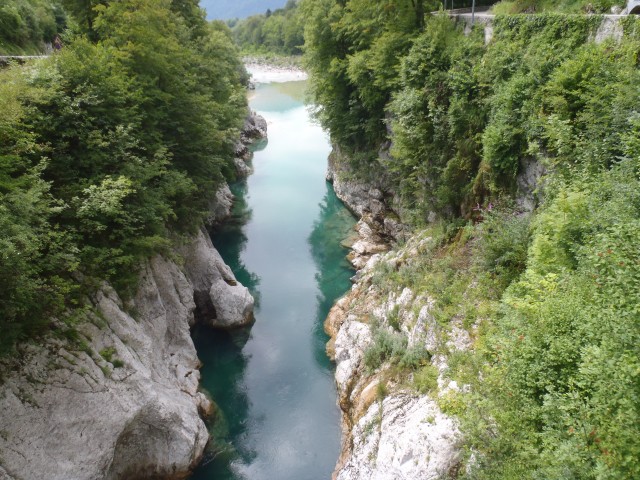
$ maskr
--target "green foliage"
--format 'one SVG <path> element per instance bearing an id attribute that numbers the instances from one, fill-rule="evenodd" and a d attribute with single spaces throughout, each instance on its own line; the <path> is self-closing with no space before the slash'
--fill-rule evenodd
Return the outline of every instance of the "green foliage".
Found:
<path id="1" fill-rule="evenodd" d="M 391 327 L 391 330 L 375 323 L 372 327 L 372 341 L 365 351 L 363 359 L 366 368 L 369 373 L 374 372 L 386 362 L 388 362 L 392 365 L 397 365 L 400 369 L 412 371 L 420 369 L 429 363 L 431 356 L 427 350 L 421 345 L 417 345 L 408 347 L 408 341 L 406 335 L 397 328 Z M 389 320 L 390 325 L 394 323 L 393 315 Z"/>
<path id="2" fill-rule="evenodd" d="M 504 289 L 515 280 L 525 269 L 528 256 L 528 249 L 530 241 L 530 233 L 529 229 L 530 215 L 517 213 L 509 209 L 505 210 L 498 209 L 486 212 L 484 220 L 479 227 L 476 242 L 476 261 L 480 269 L 495 276 Z"/>
<path id="3" fill-rule="evenodd" d="M 429 16 L 421 33 L 410 20 L 410 10 L 370 3 L 365 6 L 353 0 L 343 4 L 328 1 L 301 4 L 307 22 L 306 62 L 312 74 L 312 94 L 319 105 L 317 114 L 356 171 L 371 170 L 380 145 L 388 135 L 385 124 L 391 128 L 393 137 L 391 157 L 381 161 L 395 191 L 399 193 L 411 217 L 419 225 L 434 211 L 445 217 L 472 216 L 472 207 L 515 190 L 516 178 L 526 157 L 545 161 L 551 153 L 557 165 L 564 169 L 577 162 L 601 169 L 603 158 L 619 157 L 621 143 L 614 134 L 628 129 L 627 121 L 638 97 L 631 92 L 637 75 L 630 42 L 619 48 L 587 43 L 601 22 L 601 17 L 546 14 L 531 16 L 505 16 L 494 19 L 494 39 L 485 47 L 482 29 L 475 29 L 468 37 L 444 15 Z M 576 130 L 567 130 L 567 122 L 574 122 Z"/>
<path id="4" fill-rule="evenodd" d="M 120 359 L 116 357 L 117 351 L 115 347 L 108 347 L 103 349 L 99 352 L 100 356 L 104 358 L 105 361 L 112 364 L 113 368 L 120 368 L 124 367 L 125 363 Z M 105 377 L 109 375 L 105 373 Z"/>
<path id="5" fill-rule="evenodd" d="M 296 1 L 289 1 L 285 7 L 274 11 L 268 10 L 266 14 L 252 16 L 232 23 L 232 30 L 234 38 L 243 51 L 250 53 L 276 53 L 282 55 L 301 55 L 304 42 L 304 25 Z"/>
<path id="6" fill-rule="evenodd" d="M 42 180 L 42 173 L 47 163 L 40 155 L 38 163 L 23 162 L 25 156 L 42 153 L 41 146 L 36 143 L 34 136 L 24 124 L 29 114 L 19 98 L 26 96 L 37 98 L 41 92 L 29 90 L 23 77 L 16 70 L 0 71 L 0 108 L 3 113 L 0 121 L 0 324 L 2 331 L 0 338 L 0 354 L 7 351 L 16 340 L 24 338 L 29 332 L 43 330 L 52 316 L 58 315 L 65 308 L 65 301 L 72 299 L 73 285 L 66 276 L 77 267 L 76 251 L 66 232 L 51 220 L 63 209 L 63 205 L 50 195 L 50 184 Z"/>
<path id="7" fill-rule="evenodd" d="M 438 386 L 437 379 L 438 381 L 439 371 L 435 366 L 428 364 L 421 368 L 413 374 L 413 386 L 415 390 L 422 394 L 428 394 L 437 390 Z"/>
<path id="8" fill-rule="evenodd" d="M 493 6 L 492 11 L 496 14 L 538 13 L 545 12 L 584 13 L 611 13 L 611 8 L 615 6 L 624 8 L 626 2 L 622 0 L 559 0 L 516 0 L 510 1 L 504 0 Z"/>
<path id="9" fill-rule="evenodd" d="M 382 381 L 380 381 L 376 386 L 376 395 L 378 402 L 382 402 L 387 395 L 388 394 L 388 390 L 386 384 Z"/>
<path id="10" fill-rule="evenodd" d="M 18 339 L 40 333 L 55 316 L 64 316 L 76 306 L 72 293 L 107 279 L 123 293 L 132 292 L 142 258 L 169 250 L 169 232 L 190 233 L 198 229 L 221 179 L 232 174 L 233 148 L 247 108 L 243 86 L 246 77 L 228 28 L 219 22 L 208 25 L 195 0 L 126 0 L 107 4 L 76 3 L 76 22 L 89 37 L 69 34 L 62 50 L 31 68 L 16 67 L 0 72 L 0 106 L 5 114 L 0 120 L 0 245 L 1 267 L 0 350 L 5 351 Z"/>
<path id="11" fill-rule="evenodd" d="M 117 351 L 114 347 L 109 347 L 105 348 L 99 352 L 102 357 L 108 362 L 111 363 Z"/>
<path id="12" fill-rule="evenodd" d="M 461 204 L 470 194 L 470 183 L 473 179 L 479 160 L 477 140 L 478 126 L 485 116 L 469 93 L 478 90 L 478 86 L 469 81 L 472 61 L 481 53 L 482 39 L 477 35 L 467 41 L 446 16 L 441 15 L 428 20 L 426 31 L 414 40 L 412 48 L 402 61 L 401 74 L 401 87 L 395 94 L 388 108 L 392 113 L 391 127 L 394 135 L 392 157 L 385 165 L 398 185 L 406 205 L 423 216 L 432 210 L 444 211 L 452 206 Z"/>
<path id="13" fill-rule="evenodd" d="M 392 333 L 384 328 L 374 328 L 372 343 L 365 350 L 363 359 L 365 366 L 370 373 L 374 371 L 387 361 L 398 361 L 404 356 L 407 346 L 407 341 L 405 336 L 399 333 Z"/>
<path id="14" fill-rule="evenodd" d="M 56 35 L 64 30 L 66 23 L 66 15 L 60 6 L 56 3 L 43 0 L 0 0 L 0 55 L 31 54 L 44 52 L 44 43 L 52 43 Z"/>
<path id="15" fill-rule="evenodd" d="M 416 370 L 428 364 L 431 358 L 431 356 L 424 346 L 420 345 L 415 345 L 407 349 L 399 360 L 398 364 L 402 369 Z"/>
<path id="16" fill-rule="evenodd" d="M 639 408 L 637 374 L 639 351 L 638 290 L 640 283 L 640 255 L 637 248 L 640 205 L 637 189 L 640 185 L 638 156 L 622 161 L 612 169 L 563 187 L 537 218 L 526 273 L 507 290 L 500 315 L 496 317 L 486 339 L 489 349 L 483 354 L 492 361 L 483 367 L 483 381 L 475 384 L 476 394 L 470 399 L 471 409 L 465 420 L 470 442 L 479 454 L 479 463 L 472 478 L 568 478 L 636 478 L 640 473 L 637 460 L 639 452 L 637 417 Z M 492 418 L 495 423 L 491 426 L 481 419 Z"/>
<path id="17" fill-rule="evenodd" d="M 317 117 L 344 151 L 351 153 L 367 152 L 367 164 L 372 160 L 370 153 L 377 150 L 378 145 L 386 136 L 384 108 L 397 81 L 399 61 L 409 47 L 412 35 L 421 30 L 424 24 L 424 12 L 429 10 L 429 4 L 423 0 L 412 2 L 393 0 L 382 2 L 371 2 L 363 0 L 338 1 L 332 0 L 303 0 L 300 5 L 305 24 L 305 49 L 306 65 L 311 73 L 311 90 L 318 106 Z"/>
<path id="18" fill-rule="evenodd" d="M 360 167 L 363 158 L 375 158 L 381 142 L 387 139 L 384 122 L 391 126 L 392 158 L 369 162 L 369 174 L 385 176 L 410 210 L 413 223 L 421 226 L 432 211 L 445 218 L 423 234 L 434 237 L 412 260 L 378 267 L 371 284 L 385 293 L 407 287 L 434 300 L 431 310 L 443 337 L 452 318 L 467 326 L 476 325 L 474 353 L 449 357 L 452 376 L 472 387 L 469 394 L 451 393 L 438 399 L 442 411 L 460 417 L 468 448 L 474 457 L 461 477 L 477 479 L 640 479 L 640 387 L 638 381 L 640 350 L 640 263 L 639 236 L 640 200 L 640 109 L 638 57 L 640 39 L 637 19 L 623 20 L 625 35 L 620 41 L 590 42 L 602 19 L 595 15 L 504 15 L 494 19 L 494 38 L 486 45 L 480 28 L 466 36 L 445 16 L 432 16 L 421 31 L 396 17 L 397 29 L 386 22 L 400 11 L 395 2 L 319 1 L 302 3 L 303 12 L 308 20 L 306 53 L 320 117 L 344 156 Z M 407 355 L 406 340 L 400 332 L 377 328 L 364 360 L 370 370 L 385 364 L 414 370 L 415 387 L 424 393 L 434 387 L 434 371 Z M 488 205 L 516 194 L 516 179 L 523 165 L 533 160 L 546 168 L 543 205 L 533 217 Z M 560 11 L 585 11 L 586 1 L 553 2 Z M 552 2 L 516 2 L 518 9 L 550 10 Z M 591 2 L 590 11 L 606 11 L 614 2 Z M 387 46 L 395 44 L 398 58 L 387 62 Z M 465 226 L 454 218 L 461 216 L 470 220 Z"/>

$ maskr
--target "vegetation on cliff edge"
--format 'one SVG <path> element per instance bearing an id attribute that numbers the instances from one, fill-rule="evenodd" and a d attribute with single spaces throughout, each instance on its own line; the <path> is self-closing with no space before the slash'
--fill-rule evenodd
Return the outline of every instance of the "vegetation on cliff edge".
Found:
<path id="1" fill-rule="evenodd" d="M 49 58 L 24 67 L 17 66 L 0 71 L 0 227 L 0 352 L 7 352 L 16 341 L 49 329 L 55 317 L 64 318 L 77 306 L 80 293 L 91 292 L 95 281 L 109 280 L 123 291 L 134 285 L 140 260 L 170 246 L 169 232 L 194 233 L 208 212 L 208 204 L 221 181 L 233 173 L 231 160 L 247 106 L 243 86 L 246 79 L 228 28 L 218 21 L 208 25 L 196 0 L 126 0 L 90 5 L 69 1 L 69 13 L 74 17 L 73 30 L 65 34 L 64 48 Z"/>
<path id="2" fill-rule="evenodd" d="M 482 26 L 467 35 L 445 15 L 420 17 L 418 2 L 389 1 L 377 2 L 318 0 L 301 4 L 306 20 L 306 56 L 319 118 L 358 176 L 384 178 L 410 213 L 404 220 L 434 236 L 437 248 L 394 270 L 384 267 L 377 281 L 397 292 L 406 286 L 435 299 L 434 314 L 443 325 L 455 318 L 472 331 L 474 350 L 449 357 L 450 376 L 472 388 L 441 406 L 461 420 L 465 435 L 466 463 L 459 476 L 476 479 L 632 479 L 640 477 L 640 310 L 640 252 L 638 248 L 640 159 L 639 30 L 635 18 L 623 19 L 624 38 L 593 42 L 602 17 L 549 13 L 527 16 L 498 16 L 493 23 L 493 40 L 486 45 Z M 370 355 L 372 369 L 385 361 L 398 362 L 403 341 L 393 336 L 393 343 L 381 338 Z M 538 166 L 536 198 L 537 209 L 527 214 L 518 180 L 530 175 L 528 165 Z M 438 226 L 427 225 L 433 211 L 441 219 Z M 390 155 L 377 155 L 391 143 Z"/>

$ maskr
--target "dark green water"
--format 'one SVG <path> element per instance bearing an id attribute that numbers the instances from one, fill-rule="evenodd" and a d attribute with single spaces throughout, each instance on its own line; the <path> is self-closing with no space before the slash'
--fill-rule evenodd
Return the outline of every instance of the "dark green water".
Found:
<path id="1" fill-rule="evenodd" d="M 193 332 L 199 356 L 203 362 L 202 383 L 219 407 L 218 422 L 212 422 L 211 432 L 216 437 L 203 463 L 191 478 L 198 480 L 244 479 L 257 480 L 329 480 L 339 453 L 340 431 L 332 366 L 325 354 L 326 337 L 322 324 L 333 302 L 349 288 L 352 272 L 344 258 L 347 252 L 339 245 L 353 227 L 354 221 L 323 178 L 330 148 L 327 137 L 318 126 L 312 123 L 302 101 L 304 82 L 259 85 L 250 106 L 265 117 L 269 124 L 269 142 L 258 146 L 253 161 L 255 172 L 247 181 L 232 187 L 238 199 L 232 221 L 213 234 L 213 241 L 240 281 L 251 289 L 257 301 L 256 322 L 250 332 L 221 333 L 203 329 Z"/>

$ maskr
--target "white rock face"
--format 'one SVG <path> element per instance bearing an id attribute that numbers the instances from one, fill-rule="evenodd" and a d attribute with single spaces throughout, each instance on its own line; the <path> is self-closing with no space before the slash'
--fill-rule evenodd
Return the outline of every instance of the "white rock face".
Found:
<path id="1" fill-rule="evenodd" d="M 267 124 L 266 120 L 255 112 L 249 111 L 242 129 L 239 141 L 235 144 L 235 157 L 233 160 L 237 178 L 244 178 L 250 175 L 253 171 L 251 160 L 253 156 L 253 154 L 248 147 L 254 142 L 267 139 Z"/>
<path id="2" fill-rule="evenodd" d="M 234 197 L 226 181 L 217 191 L 215 197 L 209 206 L 210 213 L 205 222 L 209 225 L 214 225 L 220 223 L 231 216 Z M 247 166 L 243 161 L 239 160 L 243 165 Z"/>
<path id="3" fill-rule="evenodd" d="M 200 232 L 190 244 L 181 251 L 184 258 L 187 275 L 193 287 L 197 309 L 197 317 L 210 326 L 218 328 L 236 328 L 251 324 L 253 320 L 253 314 L 254 300 L 247 288 L 237 282 L 231 270 L 224 262 L 222 258 L 212 245 L 210 237 L 204 232 Z"/>
<path id="4" fill-rule="evenodd" d="M 374 328 L 386 329 L 390 335 L 405 336 L 408 347 L 424 347 L 432 356 L 431 363 L 439 372 L 437 383 L 441 394 L 462 388 L 448 378 L 447 356 L 443 352 L 469 348 L 471 341 L 468 333 L 454 318 L 446 329 L 437 323 L 432 314 L 433 300 L 424 294 L 418 295 L 409 288 L 399 286 L 391 290 L 382 289 L 373 279 L 375 266 L 383 261 L 391 270 L 410 261 L 433 244 L 430 237 L 415 236 L 411 238 L 403 248 L 395 251 L 373 254 L 356 276 L 357 280 L 349 293 L 334 305 L 325 323 L 325 329 L 331 337 L 327 350 L 336 363 L 335 378 L 339 397 L 338 403 L 342 411 L 342 451 L 333 477 L 337 480 L 431 480 L 449 478 L 458 470 L 460 462 L 460 433 L 455 419 L 444 414 L 437 404 L 438 392 L 422 395 L 410 391 L 395 380 L 392 365 L 388 361 L 373 371 L 368 371 L 363 360 L 369 347 L 374 340 Z"/>
<path id="5" fill-rule="evenodd" d="M 613 17 L 605 16 L 597 30 L 593 40 L 598 44 L 602 43 L 608 39 L 612 39 L 616 42 L 620 42 L 624 34 L 624 31 L 620 17 Z"/>
<path id="6" fill-rule="evenodd" d="M 409 233 L 408 228 L 399 221 L 397 212 L 400 208 L 400 204 L 395 204 L 392 195 L 385 197 L 385 191 L 384 180 L 379 178 L 374 181 L 368 182 L 362 181 L 356 178 L 348 164 L 343 158 L 338 148 L 335 146 L 329 158 L 328 167 L 326 178 L 333 184 L 334 190 L 339 199 L 356 215 L 372 228 L 372 233 L 378 236 L 376 243 L 381 239 L 386 243 L 391 239 L 398 241 L 406 239 Z M 382 237 L 388 237 L 385 241 Z"/>
<path id="7" fill-rule="evenodd" d="M 60 340 L 52 336 L 41 340 L 42 344 L 24 346 L 18 359 L 2 365 L 4 380 L 0 388 L 0 479 L 22 480 L 43 479 L 52 480 L 135 479 L 150 478 L 167 480 L 185 478 L 199 461 L 209 437 L 200 415 L 210 410 L 211 404 L 198 390 L 200 365 L 190 334 L 190 327 L 194 322 L 194 278 L 198 280 L 198 288 L 213 291 L 214 283 L 221 281 L 231 288 L 214 290 L 216 295 L 228 295 L 231 307 L 221 308 L 227 301 L 226 297 L 214 297 L 210 302 L 225 313 L 227 323 L 234 314 L 245 318 L 253 302 L 239 285 L 227 285 L 234 277 L 202 233 L 182 249 L 192 260 L 186 267 L 189 277 L 173 262 L 157 256 L 143 266 L 138 294 L 125 304 L 107 284 L 103 286 L 92 301 L 96 310 L 87 314 L 88 320 L 77 325 L 79 337 L 75 343 Z"/>
<path id="8" fill-rule="evenodd" d="M 347 320 L 340 330 L 335 341 L 335 360 L 337 365 L 335 375 L 336 381 L 339 391 L 347 393 L 348 385 L 350 381 L 354 378 L 361 363 L 364 351 L 371 341 L 371 334 L 370 327 L 351 318 Z"/>
<path id="9" fill-rule="evenodd" d="M 458 453 L 456 442 L 458 431 L 457 426 L 452 419 L 442 414 L 435 403 L 426 396 L 421 397 L 403 393 L 386 397 L 382 402 L 374 402 L 352 430 L 353 454 L 337 475 L 337 480 L 359 480 L 363 479 L 378 480 L 432 480 L 444 478 L 457 467 Z"/>
<path id="10" fill-rule="evenodd" d="M 358 422 L 353 429 L 354 453 L 337 475 L 337 480 L 361 480 L 365 479 L 378 480 L 432 480 L 444 478 L 457 467 L 457 455 L 456 441 L 458 430 L 454 421 L 442 414 L 434 402 L 427 397 L 419 397 L 408 394 L 398 394 L 386 398 L 381 402 L 372 403 L 367 412 Z"/>
<path id="11" fill-rule="evenodd" d="M 208 439 L 208 433 L 197 411 L 205 399 L 198 391 L 199 363 L 189 330 L 194 308 L 193 293 L 186 278 L 176 265 L 156 256 L 145 266 L 139 291 L 127 309 L 111 287 L 103 286 L 94 300 L 99 316 L 93 316 L 93 322 L 78 326 L 85 345 L 77 351 L 57 340 L 47 340 L 44 346 L 30 346 L 16 371 L 9 375 L 0 389 L 3 414 L 0 418 L 0 456 L 4 470 L 15 479 L 61 479 L 178 478 L 196 465 Z M 110 348 L 111 355 L 103 353 Z"/>
<path id="12" fill-rule="evenodd" d="M 372 256 L 389 250 L 389 245 L 384 239 L 373 230 L 367 221 L 360 219 L 355 226 L 355 231 L 357 234 L 357 240 L 349 246 L 351 250 L 347 258 L 356 269 L 361 269 L 365 266 Z"/>

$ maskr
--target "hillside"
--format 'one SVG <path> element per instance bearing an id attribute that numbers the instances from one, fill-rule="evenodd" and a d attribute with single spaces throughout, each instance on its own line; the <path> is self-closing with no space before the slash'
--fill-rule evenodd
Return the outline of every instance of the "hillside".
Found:
<path id="1" fill-rule="evenodd" d="M 238 281 L 213 246 L 203 225 L 229 216 L 232 196 L 226 183 L 249 171 L 246 144 L 253 134 L 264 135 L 253 117 L 247 117 L 246 74 L 228 28 L 219 22 L 207 25 L 195 0 L 126 0 L 102 3 L 93 10 L 75 1 L 63 1 L 73 31 L 61 32 L 64 44 L 45 58 L 0 66 L 0 247 L 0 405 L 0 479 L 185 478 L 201 460 L 210 435 L 203 419 L 214 409 L 211 400 L 199 391 L 200 365 L 189 329 L 197 323 L 219 328 L 243 327 L 253 321 L 254 298 Z M 23 29 L 3 31 L 0 39 L 19 49 L 38 48 L 56 33 L 55 8 L 39 0 L 0 5 L 0 21 L 10 18 Z"/>
<path id="2" fill-rule="evenodd" d="M 635 17 L 613 20 L 573 12 L 608 11 L 614 3 L 565 2 L 559 12 L 497 16 L 472 28 L 445 15 L 424 15 L 428 2 L 389 1 L 383 6 L 364 1 L 304 0 L 301 6 L 306 25 L 305 51 L 319 120 L 330 131 L 334 146 L 329 172 L 337 192 L 362 218 L 353 258 L 360 271 L 353 291 L 336 305 L 327 322 L 343 414 L 343 451 L 336 478 L 404 478 L 533 479 L 538 478 L 635 479 L 640 476 L 639 412 L 640 318 L 638 312 L 640 284 L 638 176 L 640 157 L 637 140 L 640 99 L 638 92 L 639 25 Z M 523 12 L 528 2 L 512 2 L 499 8 Z M 390 243 L 391 252 L 383 255 L 380 243 Z M 532 6 L 550 7 L 548 2 L 529 2 Z"/>
<path id="3" fill-rule="evenodd" d="M 206 10 L 208 20 L 218 19 L 223 20 L 227 20 L 237 18 L 245 18 L 252 15 L 264 13 L 269 9 L 274 10 L 282 7 L 286 4 L 286 0 L 202 0 L 199 5 Z"/>

